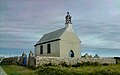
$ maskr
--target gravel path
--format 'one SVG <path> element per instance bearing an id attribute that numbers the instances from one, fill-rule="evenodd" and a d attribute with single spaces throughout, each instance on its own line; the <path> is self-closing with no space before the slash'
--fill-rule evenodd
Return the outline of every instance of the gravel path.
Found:
<path id="1" fill-rule="evenodd" d="M 0 65 L 0 75 L 8 75 L 6 73 Z"/>

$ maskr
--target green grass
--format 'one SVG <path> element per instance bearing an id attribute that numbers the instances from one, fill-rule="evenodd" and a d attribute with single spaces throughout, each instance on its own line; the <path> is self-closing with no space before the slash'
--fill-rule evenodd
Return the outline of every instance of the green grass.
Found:
<path id="1" fill-rule="evenodd" d="M 120 63 L 119 65 L 115 65 L 103 66 L 89 66 L 75 67 L 69 67 L 55 66 L 44 66 L 37 68 L 39 69 L 34 70 L 23 66 L 13 65 L 4 65 L 2 66 L 4 70 L 5 70 L 8 75 L 120 75 Z"/>
<path id="2" fill-rule="evenodd" d="M 3 68 L 8 75 L 35 75 L 34 70 L 31 69 L 23 66 L 13 65 L 2 65 Z"/>
<path id="3" fill-rule="evenodd" d="M 55 67 L 51 66 L 47 67 L 43 67 L 38 70 L 39 75 L 120 75 L 120 65 L 110 65 L 108 66 L 90 66 L 76 67 Z"/>

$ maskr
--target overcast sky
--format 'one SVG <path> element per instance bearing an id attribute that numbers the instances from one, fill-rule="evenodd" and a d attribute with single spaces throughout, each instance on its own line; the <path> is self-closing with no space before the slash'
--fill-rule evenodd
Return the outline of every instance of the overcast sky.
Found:
<path id="1" fill-rule="evenodd" d="M 72 18 L 73 28 L 75 32 L 76 32 L 82 42 L 81 45 L 82 54 L 86 53 L 93 54 L 97 53 L 102 56 L 120 56 L 120 0 L 0 0 L 0 49 L 20 48 L 25 49 L 34 49 L 34 46 L 37 41 L 41 38 L 43 34 L 62 28 L 65 26 L 65 20 L 66 12 L 69 11 Z"/>

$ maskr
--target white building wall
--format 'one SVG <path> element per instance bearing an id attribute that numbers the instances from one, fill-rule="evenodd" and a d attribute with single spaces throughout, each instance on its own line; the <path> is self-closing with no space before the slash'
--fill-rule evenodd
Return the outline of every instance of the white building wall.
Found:
<path id="1" fill-rule="evenodd" d="M 35 48 L 35 55 L 38 56 L 38 55 L 41 56 L 47 56 L 54 57 L 52 56 L 59 57 L 60 55 L 60 45 L 59 41 L 56 41 L 48 43 L 44 44 L 40 44 L 43 45 L 43 54 L 40 54 L 40 45 L 37 45 Z M 51 46 L 51 53 L 47 53 L 47 44 L 50 44 Z"/>
<path id="2" fill-rule="evenodd" d="M 38 56 L 40 55 L 40 45 L 37 45 L 35 48 L 35 55 Z"/>
<path id="3" fill-rule="evenodd" d="M 70 57 L 70 50 L 73 50 L 74 54 L 75 59 L 76 58 L 79 58 L 80 56 L 80 43 L 71 41 L 72 42 L 68 41 L 62 40 L 60 42 L 60 57 Z"/>
<path id="4" fill-rule="evenodd" d="M 43 54 L 40 55 L 42 56 L 46 56 L 47 54 L 47 44 L 42 44 L 43 46 Z"/>
<path id="5" fill-rule="evenodd" d="M 74 54 L 75 59 L 76 58 L 81 57 L 80 50 L 80 41 L 78 37 L 75 32 L 71 32 L 66 30 L 61 36 L 60 39 L 61 39 L 60 44 L 60 57 L 70 57 L 70 51 L 73 50 Z M 69 28 L 69 27 L 68 26 L 68 28 Z"/>
<path id="6" fill-rule="evenodd" d="M 59 57 L 60 55 L 60 41 L 54 41 L 56 42 L 52 42 L 51 45 L 51 53 L 52 51 L 51 55 L 54 56 Z"/>

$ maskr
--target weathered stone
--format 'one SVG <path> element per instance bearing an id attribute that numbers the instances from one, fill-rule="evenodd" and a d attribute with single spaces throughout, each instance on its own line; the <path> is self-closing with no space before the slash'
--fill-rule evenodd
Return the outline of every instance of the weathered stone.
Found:
<path id="1" fill-rule="evenodd" d="M 71 58 L 57 57 L 42 57 L 38 56 L 33 59 L 31 61 L 32 64 L 30 64 L 36 66 L 37 67 L 42 65 L 51 63 L 52 64 L 57 65 L 61 63 L 66 62 L 66 64 L 71 65 L 78 64 L 76 63 L 89 62 L 97 62 L 101 64 L 107 63 L 108 64 L 115 64 L 116 62 L 117 61 L 113 58 L 91 58 L 93 59 L 89 58 L 85 59 L 87 58 Z M 33 61 L 36 60 L 35 62 Z M 34 63 L 35 64 L 33 64 L 33 63 Z"/>

